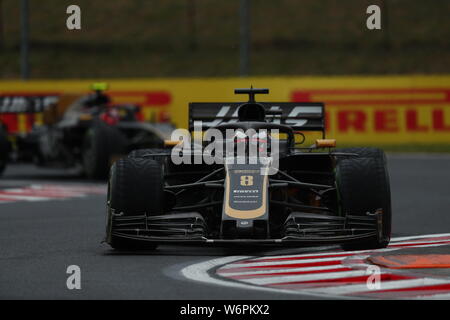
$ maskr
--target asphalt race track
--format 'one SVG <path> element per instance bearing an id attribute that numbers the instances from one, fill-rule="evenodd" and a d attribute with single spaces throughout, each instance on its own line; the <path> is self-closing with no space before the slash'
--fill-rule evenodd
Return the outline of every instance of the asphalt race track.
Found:
<path id="1" fill-rule="evenodd" d="M 0 181 L 0 299 L 292 299 L 329 298 L 325 295 L 316 295 L 299 290 L 294 294 L 280 290 L 255 290 L 250 286 L 226 285 L 210 283 L 206 281 L 196 281 L 196 265 L 207 265 L 211 259 L 221 259 L 222 263 L 265 256 L 316 254 L 326 253 L 330 248 L 302 249 L 206 248 L 163 246 L 154 252 L 128 253 L 118 254 L 101 242 L 104 236 L 105 220 L 105 183 L 87 182 L 80 178 L 75 171 L 39 169 L 26 165 L 15 165 L 9 167 Z M 401 154 L 389 156 L 389 160 L 394 214 L 393 228 L 395 237 L 450 233 L 450 155 L 422 155 Z M 66 270 L 71 264 L 81 267 L 81 290 L 68 290 L 66 286 L 67 277 Z M 450 253 L 450 246 L 446 241 L 438 247 L 409 248 L 409 252 L 424 253 Z M 450 282 L 450 271 L 435 269 L 434 273 Z M 190 276 L 186 276 L 187 267 L 190 271 Z"/>

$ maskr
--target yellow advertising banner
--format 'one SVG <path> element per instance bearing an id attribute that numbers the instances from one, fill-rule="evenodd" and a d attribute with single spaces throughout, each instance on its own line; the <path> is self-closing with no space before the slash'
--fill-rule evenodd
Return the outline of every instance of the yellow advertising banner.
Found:
<path id="1" fill-rule="evenodd" d="M 327 125 L 327 135 L 343 144 L 399 144 L 418 143 L 425 144 L 450 143 L 450 76 L 384 76 L 382 77 L 303 77 L 202 79 L 157 79 L 101 80 L 109 83 L 114 103 L 136 103 L 141 105 L 145 119 L 153 121 L 164 121 L 169 117 L 176 126 L 186 128 L 188 121 L 188 102 L 242 102 L 243 96 L 234 95 L 234 88 L 257 87 L 270 88 L 270 95 L 260 96 L 260 100 L 270 102 L 300 102 L 317 101 L 326 103 Z M 58 96 L 62 94 L 84 93 L 88 92 L 90 84 L 100 79 L 78 81 L 0 81 L 0 97 L 35 96 Z M 16 126 L 23 129 L 23 118 Z"/>

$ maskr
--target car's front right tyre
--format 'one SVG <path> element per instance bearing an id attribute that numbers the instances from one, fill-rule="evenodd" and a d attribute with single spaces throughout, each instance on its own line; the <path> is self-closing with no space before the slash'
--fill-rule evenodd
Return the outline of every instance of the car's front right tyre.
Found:
<path id="1" fill-rule="evenodd" d="M 161 164 L 152 159 L 137 157 L 126 157 L 116 161 L 111 168 L 108 186 L 108 207 L 113 209 L 116 214 L 120 214 L 124 216 L 148 215 L 159 215 L 163 213 L 163 201 L 164 197 L 163 184 L 163 172 Z M 111 215 L 114 213 L 109 208 L 108 214 L 107 241 L 112 247 L 119 250 L 138 249 L 156 249 L 155 245 L 144 241 L 132 240 L 120 237 L 114 235 L 114 226 Z"/>

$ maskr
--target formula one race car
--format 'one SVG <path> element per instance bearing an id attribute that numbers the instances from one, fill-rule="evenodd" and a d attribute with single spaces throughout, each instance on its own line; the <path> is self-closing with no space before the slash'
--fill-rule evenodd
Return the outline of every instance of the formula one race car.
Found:
<path id="1" fill-rule="evenodd" d="M 168 149 L 137 150 L 116 162 L 111 168 L 108 189 L 106 242 L 116 249 L 154 248 L 159 244 L 265 244 L 303 246 L 339 244 L 347 250 L 383 248 L 389 244 L 391 232 L 391 205 L 389 179 L 384 151 L 376 148 L 335 149 L 336 140 L 325 138 L 324 104 L 320 103 L 255 103 L 255 94 L 268 94 L 268 89 L 236 89 L 236 94 L 249 94 L 250 100 L 246 103 L 190 103 L 189 128 L 176 140 L 167 142 Z M 320 132 L 320 137 L 312 146 L 302 146 L 308 131 Z"/>
<path id="2" fill-rule="evenodd" d="M 13 157 L 19 161 L 32 161 L 40 166 L 63 167 L 72 167 L 81 165 L 86 176 L 93 179 L 100 179 L 107 178 L 111 163 L 120 156 L 125 156 L 133 149 L 161 147 L 174 128 L 170 123 L 152 123 L 140 121 L 139 112 L 139 107 L 135 105 L 111 105 L 110 97 L 103 92 L 108 88 L 103 82 L 92 85 L 93 93 L 84 96 L 76 95 L 62 95 L 46 102 L 41 101 L 43 97 L 19 97 L 15 100 L 11 98 L 3 98 L 0 110 L 0 116 L 5 117 L 18 114 L 24 116 L 40 114 L 42 119 L 38 125 L 34 119 L 30 129 L 19 133 L 8 132 L 13 143 Z"/>

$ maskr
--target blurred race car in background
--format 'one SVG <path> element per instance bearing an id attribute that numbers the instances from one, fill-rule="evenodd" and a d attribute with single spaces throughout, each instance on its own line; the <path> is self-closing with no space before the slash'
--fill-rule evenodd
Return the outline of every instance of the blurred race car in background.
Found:
<path id="1" fill-rule="evenodd" d="M 30 131 L 23 133 L 10 133 L 5 124 L 0 132 L 0 147 L 2 151 L 0 159 L 0 173 L 4 168 L 9 157 L 19 161 L 31 161 L 39 166 L 69 168 L 81 165 L 83 171 L 88 178 L 95 179 L 102 179 L 106 178 L 113 161 L 135 149 L 161 147 L 169 137 L 174 128 L 170 123 L 152 123 L 142 121 L 139 111 L 139 106 L 130 104 L 118 105 L 111 104 L 111 99 L 105 92 L 108 88 L 108 84 L 100 83 L 92 84 L 93 92 L 85 96 L 75 95 L 65 95 L 43 98 L 29 97 L 21 98 L 19 103 L 4 103 L 0 109 L 0 115 L 13 113 L 24 114 L 42 113 L 41 125 L 32 124 Z"/>

